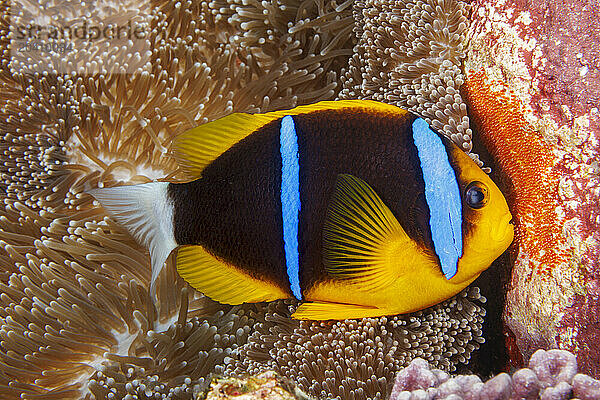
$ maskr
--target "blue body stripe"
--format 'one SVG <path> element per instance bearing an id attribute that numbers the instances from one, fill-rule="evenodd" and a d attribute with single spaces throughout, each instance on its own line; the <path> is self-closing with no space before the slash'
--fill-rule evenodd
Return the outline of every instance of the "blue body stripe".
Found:
<path id="1" fill-rule="evenodd" d="M 446 279 L 450 279 L 457 273 L 457 263 L 463 252 L 462 235 L 462 207 L 459 186 L 453 169 L 449 162 L 447 152 L 440 138 L 423 119 L 417 118 L 413 123 L 413 139 L 417 148 L 425 185 L 425 196 L 430 212 L 430 225 L 435 251 L 440 260 L 442 271 Z"/>
<path id="2" fill-rule="evenodd" d="M 295 297 L 300 300 L 302 296 L 299 281 L 298 225 L 300 206 L 299 177 L 299 161 L 297 136 L 293 119 L 291 116 L 286 116 L 281 119 L 280 138 L 280 151 L 282 162 L 281 189 L 282 219 L 283 217 L 283 235 L 287 272 L 291 290 Z"/>

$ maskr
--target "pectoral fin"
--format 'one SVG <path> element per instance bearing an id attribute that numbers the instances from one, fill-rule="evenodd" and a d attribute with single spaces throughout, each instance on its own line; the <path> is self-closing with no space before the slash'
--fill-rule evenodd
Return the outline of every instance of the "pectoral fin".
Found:
<path id="1" fill-rule="evenodd" d="M 360 289 L 371 290 L 380 290 L 391 284 L 402 272 L 403 261 L 412 259 L 413 253 L 419 251 L 416 244 L 406 233 L 390 210 L 370 186 L 362 180 L 351 175 L 341 174 L 337 180 L 335 190 L 329 207 L 324 225 L 324 234 L 323 245 L 325 269 L 335 278 L 348 280 L 352 284 L 356 284 Z"/>
<path id="2" fill-rule="evenodd" d="M 240 269 L 217 259 L 200 246 L 183 246 L 178 249 L 177 260 L 177 269 L 179 273 L 191 286 L 200 291 L 212 299 L 221 303 L 234 305 L 238 304 L 271 301 L 292 297 L 291 295 L 274 284 L 251 276 Z"/>

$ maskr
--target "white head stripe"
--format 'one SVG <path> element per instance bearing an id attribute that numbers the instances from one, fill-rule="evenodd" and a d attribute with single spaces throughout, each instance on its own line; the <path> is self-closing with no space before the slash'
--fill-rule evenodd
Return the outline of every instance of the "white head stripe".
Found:
<path id="1" fill-rule="evenodd" d="M 450 279 L 456 274 L 458 260 L 462 255 L 463 248 L 462 241 L 462 206 L 459 187 L 454 170 L 450 164 L 445 147 L 440 137 L 429 126 L 423 119 L 417 118 L 413 123 L 413 139 L 418 152 L 425 185 L 425 196 L 430 212 L 430 225 L 435 251 L 440 260 L 442 271 L 446 278 Z"/>
<path id="2" fill-rule="evenodd" d="M 292 292 L 297 299 L 301 299 L 301 291 L 299 283 L 299 263 L 298 240 L 298 223 L 300 207 L 299 176 L 299 161 L 297 136 L 293 119 L 291 116 L 286 116 L 281 119 L 280 138 L 280 152 L 282 160 L 281 191 L 282 216 L 283 220 L 283 233 L 287 272 Z"/>

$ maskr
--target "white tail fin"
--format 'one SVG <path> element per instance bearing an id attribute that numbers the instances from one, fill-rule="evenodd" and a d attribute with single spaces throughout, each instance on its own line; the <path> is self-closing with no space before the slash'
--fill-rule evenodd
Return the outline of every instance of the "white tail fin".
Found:
<path id="1" fill-rule="evenodd" d="M 148 248 L 151 256 L 152 272 L 150 289 L 152 296 L 156 295 L 155 283 L 158 276 L 163 267 L 165 262 L 171 251 L 177 247 L 174 235 L 173 213 L 174 209 L 167 192 L 168 182 L 154 182 L 138 185 L 95 189 L 88 192 L 99 201 L 112 218 L 127 229 L 137 241 Z"/>

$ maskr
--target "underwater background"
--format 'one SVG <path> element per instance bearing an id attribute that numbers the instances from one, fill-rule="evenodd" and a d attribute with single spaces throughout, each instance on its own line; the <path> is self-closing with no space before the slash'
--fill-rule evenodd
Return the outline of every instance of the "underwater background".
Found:
<path id="1" fill-rule="evenodd" d="M 475 398 L 495 398 L 600 398 L 600 338 L 599 196 L 600 7 L 593 1 L 566 0 L 560 3 L 509 1 L 294 1 L 58 1 L 0 2 L 0 131 L 2 208 L 0 215 L 0 398 L 56 399 L 75 398 L 193 398 L 216 374 L 229 376 L 273 370 L 295 382 L 306 394 L 324 398 Z M 517 237 L 511 248 L 465 292 L 436 306 L 410 315 L 331 322 L 294 321 L 290 317 L 297 304 L 293 301 L 237 306 L 222 306 L 188 287 L 176 274 L 172 258 L 158 282 L 158 304 L 153 304 L 147 290 L 150 274 L 149 255 L 84 192 L 95 187 L 147 182 L 154 179 L 186 179 L 169 154 L 171 139 L 187 129 L 234 112 L 266 112 L 331 99 L 373 99 L 410 109 L 458 144 L 489 173 L 505 193 L 517 222 Z M 448 373 L 473 373 L 481 376 L 450 380 Z M 510 377 L 500 372 L 530 366 Z M 569 350 L 537 352 L 537 348 Z"/>

